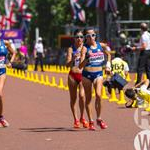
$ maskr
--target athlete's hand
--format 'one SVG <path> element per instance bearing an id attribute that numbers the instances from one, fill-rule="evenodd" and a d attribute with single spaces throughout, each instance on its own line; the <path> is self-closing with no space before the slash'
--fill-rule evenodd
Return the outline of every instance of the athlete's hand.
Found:
<path id="1" fill-rule="evenodd" d="M 111 64 L 108 60 L 106 64 L 106 69 L 105 70 L 109 72 L 111 72 Z"/>
<path id="2" fill-rule="evenodd" d="M 10 62 L 6 65 L 8 68 L 12 68 L 12 63 Z"/>

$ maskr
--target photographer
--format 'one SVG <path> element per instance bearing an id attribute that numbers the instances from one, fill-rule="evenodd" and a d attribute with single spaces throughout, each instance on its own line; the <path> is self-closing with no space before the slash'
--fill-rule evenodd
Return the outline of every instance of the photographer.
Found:
<path id="1" fill-rule="evenodd" d="M 112 69 L 110 73 L 110 77 L 112 78 L 108 78 L 105 82 L 104 80 L 103 85 L 107 87 L 109 93 L 111 94 L 111 90 L 112 88 L 117 89 L 118 89 L 119 92 L 123 89 L 125 85 L 122 85 L 118 83 L 115 79 L 115 77 L 116 75 L 124 80 L 125 84 L 127 84 L 126 80 L 125 80 L 127 75 L 129 71 L 129 68 L 127 62 L 122 59 L 122 53 L 118 51 L 115 53 L 115 57 L 116 58 L 112 59 L 112 65 L 111 63 Z"/>

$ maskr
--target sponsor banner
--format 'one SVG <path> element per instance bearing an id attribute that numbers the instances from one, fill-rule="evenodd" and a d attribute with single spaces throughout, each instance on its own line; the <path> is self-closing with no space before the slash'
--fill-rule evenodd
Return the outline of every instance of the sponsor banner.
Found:
<path id="1" fill-rule="evenodd" d="M 22 31 L 18 29 L 11 29 L 9 30 L 0 30 L 0 38 L 5 40 L 9 40 L 13 41 L 13 42 L 15 46 L 15 48 L 19 48 L 21 46 L 22 38 L 23 40 Z"/>

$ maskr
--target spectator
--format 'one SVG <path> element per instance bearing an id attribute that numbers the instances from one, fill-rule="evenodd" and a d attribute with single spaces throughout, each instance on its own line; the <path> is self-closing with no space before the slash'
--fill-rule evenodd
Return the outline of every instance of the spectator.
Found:
<path id="1" fill-rule="evenodd" d="M 150 80 L 150 33 L 148 31 L 148 25 L 145 23 L 141 23 L 140 27 L 141 29 L 141 34 L 142 32 L 139 45 L 140 46 L 132 47 L 132 50 L 139 50 L 140 52 L 138 63 L 137 74 L 137 79 L 136 84 L 137 84 L 141 82 L 143 72 L 146 71 L 147 78 Z"/>
<path id="2" fill-rule="evenodd" d="M 42 38 L 40 37 L 39 36 L 38 41 L 35 45 L 34 50 L 35 64 L 35 69 L 33 70 L 37 71 L 37 66 L 40 61 L 41 68 L 41 71 L 45 71 L 43 69 L 43 63 L 44 51 L 44 47 L 42 42 Z"/>

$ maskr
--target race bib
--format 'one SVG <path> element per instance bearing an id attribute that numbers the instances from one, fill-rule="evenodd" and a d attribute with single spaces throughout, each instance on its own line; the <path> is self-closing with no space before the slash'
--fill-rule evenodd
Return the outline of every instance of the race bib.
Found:
<path id="1" fill-rule="evenodd" d="M 0 68 L 5 68 L 5 57 L 4 56 L 0 56 Z"/>
<path id="2" fill-rule="evenodd" d="M 102 63 L 103 61 L 104 63 L 104 54 L 101 52 L 97 52 L 99 53 L 94 53 L 90 54 L 89 61 L 89 62 L 93 64 L 97 64 L 97 65 Z"/>
<path id="3" fill-rule="evenodd" d="M 80 61 L 80 57 L 78 58 L 76 58 L 74 64 L 75 66 L 79 66 Z"/>

